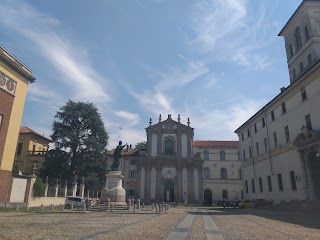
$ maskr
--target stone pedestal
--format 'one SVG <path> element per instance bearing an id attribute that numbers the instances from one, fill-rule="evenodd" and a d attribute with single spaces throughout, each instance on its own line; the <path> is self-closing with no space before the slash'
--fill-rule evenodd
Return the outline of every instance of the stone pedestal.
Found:
<path id="1" fill-rule="evenodd" d="M 124 177 L 121 173 L 121 171 L 109 171 L 106 175 L 106 182 L 105 186 L 102 190 L 101 193 L 100 202 L 106 203 L 108 198 L 110 199 L 110 206 L 114 205 L 116 209 L 122 207 L 127 207 L 127 202 L 126 204 L 125 199 L 126 195 L 125 190 L 122 186 L 122 181 Z"/>

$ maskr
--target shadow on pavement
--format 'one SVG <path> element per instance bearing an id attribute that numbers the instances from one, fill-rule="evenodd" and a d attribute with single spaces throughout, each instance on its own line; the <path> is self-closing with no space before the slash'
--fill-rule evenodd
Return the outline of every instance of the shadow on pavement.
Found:
<path id="1" fill-rule="evenodd" d="M 279 221 L 300 225 L 309 228 L 313 228 L 320 229 L 320 209 L 313 209 L 295 210 L 297 211 L 290 210 L 284 211 L 286 210 L 281 210 L 277 209 L 277 210 L 265 208 L 248 208 L 244 209 L 234 208 L 205 207 L 199 207 L 199 211 L 191 212 L 189 214 L 200 215 L 208 215 L 219 216 L 234 215 L 245 218 L 249 215 L 253 215 L 274 220 Z M 202 212 L 201 210 L 205 210 L 207 212 Z"/>

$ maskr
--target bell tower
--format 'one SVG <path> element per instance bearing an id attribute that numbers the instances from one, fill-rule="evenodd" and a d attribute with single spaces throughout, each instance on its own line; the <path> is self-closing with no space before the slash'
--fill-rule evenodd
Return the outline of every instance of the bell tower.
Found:
<path id="1" fill-rule="evenodd" d="M 281 31 L 278 36 L 283 36 L 285 40 L 285 44 L 287 56 L 287 60 L 290 78 L 290 84 L 300 79 L 300 77 L 316 64 L 320 58 L 320 0 L 303 0 L 298 8 L 289 20 Z"/>

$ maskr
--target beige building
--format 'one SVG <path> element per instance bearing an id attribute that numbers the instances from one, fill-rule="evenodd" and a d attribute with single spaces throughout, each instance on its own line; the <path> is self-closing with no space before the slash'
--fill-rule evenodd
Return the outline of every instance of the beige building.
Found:
<path id="1" fill-rule="evenodd" d="M 173 120 L 169 114 L 167 119 L 163 121 L 160 115 L 159 120 L 155 125 L 150 119 L 149 125 L 146 129 L 147 135 L 147 151 L 144 149 L 134 149 L 130 146 L 122 151 L 123 159 L 121 170 L 124 176 L 123 186 L 126 190 L 127 198 L 138 198 L 146 202 L 172 202 L 206 204 L 210 205 L 214 202 L 220 200 L 225 200 L 232 201 L 241 199 L 242 184 L 240 178 L 240 162 L 238 159 L 239 143 L 236 141 L 193 141 L 194 130 L 191 126 L 188 118 L 187 125 L 181 124 L 179 115 L 177 121 Z M 108 166 L 112 165 L 114 149 L 109 152 L 108 162 Z"/>
<path id="2" fill-rule="evenodd" d="M 232 202 L 234 201 L 241 200 L 243 194 L 242 189 L 241 172 L 240 167 L 241 163 L 239 160 L 239 141 L 193 141 L 193 152 L 195 156 L 200 156 L 203 161 L 203 185 L 204 205 L 210 205 L 215 202 L 224 200 Z"/>
<path id="3" fill-rule="evenodd" d="M 14 164 L 15 168 L 19 170 L 24 174 L 31 174 L 32 172 L 33 165 L 36 164 L 38 173 L 43 165 L 48 148 L 49 142 L 50 144 L 52 140 L 27 127 L 20 127 L 19 135 L 16 152 Z"/>
<path id="4" fill-rule="evenodd" d="M 271 199 L 277 202 L 293 200 L 320 200 L 320 97 L 320 14 L 320 1 L 312 0 L 304 0 L 281 31 L 279 36 L 284 36 L 290 75 L 290 86 L 281 89 L 281 93 L 278 95 L 235 131 L 239 135 L 243 177 L 243 182 L 246 198 L 258 198 Z"/>

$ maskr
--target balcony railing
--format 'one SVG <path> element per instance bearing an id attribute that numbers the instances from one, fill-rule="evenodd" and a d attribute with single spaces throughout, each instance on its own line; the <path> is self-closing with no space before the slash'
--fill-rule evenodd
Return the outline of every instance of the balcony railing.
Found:
<path id="1" fill-rule="evenodd" d="M 47 151 L 28 151 L 28 155 L 33 156 L 43 156 L 47 154 Z"/>

